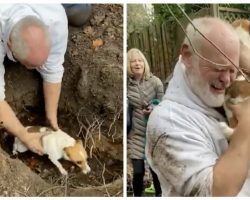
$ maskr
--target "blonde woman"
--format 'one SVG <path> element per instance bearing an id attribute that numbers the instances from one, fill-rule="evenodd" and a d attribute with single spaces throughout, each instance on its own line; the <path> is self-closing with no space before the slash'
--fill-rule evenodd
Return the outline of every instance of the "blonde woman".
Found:
<path id="1" fill-rule="evenodd" d="M 140 50 L 134 48 L 129 50 L 127 56 L 128 60 L 127 65 L 128 63 L 127 74 L 128 72 L 127 93 L 128 103 L 132 108 L 131 119 L 132 125 L 130 130 L 128 134 L 127 144 L 128 152 L 128 157 L 132 160 L 133 170 L 133 188 L 134 196 L 142 196 L 143 188 L 143 179 L 145 171 L 144 158 L 145 160 L 145 147 L 147 119 L 153 108 L 152 101 L 156 99 L 161 100 L 163 93 L 163 85 L 160 79 L 153 75 L 150 71 L 148 63 L 145 57 Z M 156 196 L 161 196 L 161 190 L 159 182 L 156 174 L 150 169 L 153 177 L 154 187 L 155 185 Z"/>

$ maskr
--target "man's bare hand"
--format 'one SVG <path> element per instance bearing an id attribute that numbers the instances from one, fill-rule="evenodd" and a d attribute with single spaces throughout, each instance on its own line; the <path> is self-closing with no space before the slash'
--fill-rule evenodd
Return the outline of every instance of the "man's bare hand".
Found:
<path id="1" fill-rule="evenodd" d="M 147 107 L 149 108 L 143 109 L 143 114 L 145 115 L 149 115 L 152 111 L 153 110 L 152 106 Z"/>
<path id="2" fill-rule="evenodd" d="M 52 129 L 55 131 L 59 130 L 58 121 L 57 123 L 57 118 L 50 118 L 52 119 L 48 119 L 48 122 Z"/>
<path id="3" fill-rule="evenodd" d="M 246 99 L 248 100 L 245 100 L 241 103 L 236 104 L 238 105 L 229 104 L 228 106 L 232 111 L 237 120 L 238 121 L 245 120 L 243 119 L 248 119 L 250 115 L 250 99 Z"/>
<path id="4" fill-rule="evenodd" d="M 41 138 L 41 137 L 46 134 L 42 133 L 38 132 L 39 133 L 27 133 L 20 138 L 19 139 L 26 145 L 28 149 L 35 153 L 40 154 L 38 155 L 43 155 L 44 153 L 42 145 Z"/>

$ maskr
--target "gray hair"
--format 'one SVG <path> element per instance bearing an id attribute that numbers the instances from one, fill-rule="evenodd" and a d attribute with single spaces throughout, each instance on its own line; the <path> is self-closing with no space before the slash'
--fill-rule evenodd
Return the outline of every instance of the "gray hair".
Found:
<path id="1" fill-rule="evenodd" d="M 45 38 L 48 45 L 50 45 L 50 43 L 48 31 L 46 25 L 40 20 L 36 17 L 32 16 L 26 16 L 17 22 L 13 27 L 10 34 L 11 48 L 11 50 L 14 56 L 17 60 L 22 60 L 26 59 L 30 50 L 29 46 L 23 37 L 23 31 L 28 27 L 32 26 L 37 27 L 44 31 L 46 38 Z"/>

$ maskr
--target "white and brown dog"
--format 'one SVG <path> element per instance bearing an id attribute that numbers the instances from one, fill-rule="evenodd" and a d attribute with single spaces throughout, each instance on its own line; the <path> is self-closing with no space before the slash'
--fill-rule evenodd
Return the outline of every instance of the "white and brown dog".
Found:
<path id="1" fill-rule="evenodd" d="M 38 132 L 45 133 L 45 134 L 42 138 L 42 143 L 43 149 L 45 154 L 47 154 L 52 163 L 56 165 L 59 170 L 63 175 L 67 175 L 67 172 L 63 167 L 59 161 L 59 159 L 64 158 L 62 159 L 68 160 L 74 163 L 79 167 L 81 168 L 83 173 L 86 174 L 90 172 L 91 170 L 88 164 L 87 159 L 88 157 L 85 149 L 84 148 L 81 140 L 76 140 L 61 130 L 55 131 L 49 128 L 45 127 L 33 126 L 26 127 L 26 129 L 29 133 L 34 132 Z M 16 137 L 13 146 L 13 154 L 17 154 L 18 152 L 22 153 L 28 150 L 26 146 Z"/>
<path id="2" fill-rule="evenodd" d="M 234 129 L 238 123 L 236 118 L 231 111 L 228 106 L 229 103 L 234 104 L 238 104 L 249 98 L 250 98 L 250 84 L 242 75 L 238 75 L 236 79 L 228 89 L 227 89 L 226 93 L 224 106 L 223 106 L 229 123 L 229 127 L 226 123 L 222 122 L 220 124 L 227 139 L 230 139 L 230 137 L 233 133 Z M 232 25 L 235 29 L 238 36 L 239 36 L 240 42 L 240 67 L 245 74 L 245 75 L 249 77 L 250 71 L 250 21 L 246 19 L 238 19 L 240 20 L 235 20 L 232 24 Z"/>
<path id="3" fill-rule="evenodd" d="M 229 127 L 225 122 L 220 122 L 223 132 L 228 140 L 230 137 L 233 133 L 234 129 L 236 126 L 238 122 L 236 118 L 228 106 L 229 103 L 235 105 L 240 103 L 250 98 L 250 83 L 241 75 L 236 78 L 236 79 L 228 89 L 227 89 L 225 98 L 225 102 L 223 106 L 229 123 Z"/>

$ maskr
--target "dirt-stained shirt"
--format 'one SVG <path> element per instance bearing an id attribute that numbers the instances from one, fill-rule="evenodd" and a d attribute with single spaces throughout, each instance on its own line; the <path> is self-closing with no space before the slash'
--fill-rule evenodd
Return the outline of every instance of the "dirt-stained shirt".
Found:
<path id="1" fill-rule="evenodd" d="M 37 69 L 40 73 L 43 79 L 44 80 L 51 83 L 57 83 L 61 82 L 63 75 L 64 70 L 63 65 L 64 59 L 64 55 L 66 51 L 68 38 L 68 23 L 66 14 L 64 8 L 59 4 L 1 4 L 0 9 L 0 100 L 3 100 L 5 97 L 5 87 L 4 77 L 5 69 L 4 71 L 3 61 L 6 54 L 10 60 L 16 62 L 7 44 L 9 40 L 9 36 L 14 25 L 20 20 L 27 16 L 32 16 L 36 17 L 42 21 L 48 27 L 49 37 L 51 45 L 50 52 L 47 60 L 44 65 Z"/>
<path id="2" fill-rule="evenodd" d="M 228 148 L 228 143 L 218 122 L 225 121 L 224 117 L 214 109 L 206 106 L 192 91 L 189 86 L 185 72 L 185 67 L 180 58 L 175 68 L 173 77 L 170 82 L 167 90 L 161 103 L 154 109 L 149 118 L 147 130 L 146 156 L 149 163 L 152 168 L 158 175 L 161 185 L 163 196 L 212 196 L 213 172 L 213 168 L 217 160 Z M 237 196 L 250 196 L 250 179 L 248 178 Z"/>

